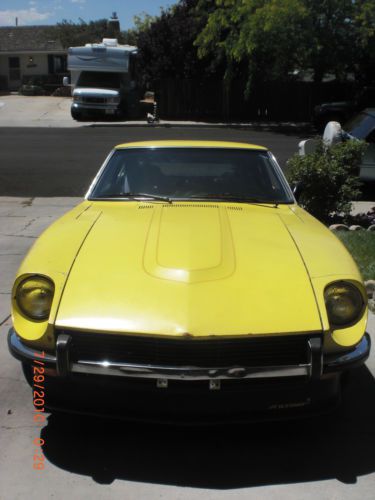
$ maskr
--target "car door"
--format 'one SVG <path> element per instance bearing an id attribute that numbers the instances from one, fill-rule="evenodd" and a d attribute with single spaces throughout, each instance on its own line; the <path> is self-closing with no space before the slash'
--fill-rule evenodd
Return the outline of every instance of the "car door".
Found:
<path id="1" fill-rule="evenodd" d="M 375 120 L 374 122 L 374 126 L 373 130 L 369 133 L 365 139 L 368 144 L 368 146 L 365 152 L 361 166 L 360 171 L 360 179 L 367 181 L 375 181 Z"/>

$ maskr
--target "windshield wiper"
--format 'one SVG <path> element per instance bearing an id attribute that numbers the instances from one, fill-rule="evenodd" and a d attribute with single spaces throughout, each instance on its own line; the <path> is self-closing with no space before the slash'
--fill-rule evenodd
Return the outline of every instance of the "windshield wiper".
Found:
<path id="1" fill-rule="evenodd" d="M 280 202 L 264 200 L 252 197 L 242 197 L 222 194 L 199 195 L 195 195 L 189 196 L 192 198 L 208 200 L 224 200 L 234 202 L 243 203 L 256 204 L 260 204 L 266 206 L 272 205 L 271 209 L 272 208 L 277 208 Z"/>
<path id="2" fill-rule="evenodd" d="M 157 195 L 146 193 L 121 192 L 121 193 L 105 195 L 100 199 L 116 198 L 120 198 L 118 199 L 125 198 L 148 198 L 153 200 L 162 201 L 172 204 L 172 200 L 169 197 L 165 196 Z"/>

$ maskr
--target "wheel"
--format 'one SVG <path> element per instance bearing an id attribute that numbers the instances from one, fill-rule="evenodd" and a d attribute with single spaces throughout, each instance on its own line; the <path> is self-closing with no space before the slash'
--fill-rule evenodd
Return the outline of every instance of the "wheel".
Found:
<path id="1" fill-rule="evenodd" d="M 71 115 L 74 120 L 78 121 L 82 121 L 82 113 L 78 111 L 73 108 L 71 110 Z"/>
<path id="2" fill-rule="evenodd" d="M 126 115 L 125 110 L 121 107 L 117 109 L 115 113 L 115 118 L 118 120 L 124 120 Z"/>
<path id="3" fill-rule="evenodd" d="M 147 123 L 152 124 L 155 122 L 155 116 L 153 114 L 149 113 L 147 113 L 147 119 L 146 117 Z"/>

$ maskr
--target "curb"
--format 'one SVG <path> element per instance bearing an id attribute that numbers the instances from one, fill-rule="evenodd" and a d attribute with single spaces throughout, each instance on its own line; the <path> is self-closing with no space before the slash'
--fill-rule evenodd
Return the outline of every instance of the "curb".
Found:
<path id="1" fill-rule="evenodd" d="M 172 121 L 162 121 L 150 124 L 144 121 L 135 121 L 133 122 L 89 122 L 86 126 L 92 128 L 109 127 L 136 127 L 159 128 L 225 128 L 240 129 L 265 130 L 285 132 L 300 132 L 312 133 L 314 132 L 311 124 L 304 122 L 299 123 L 285 122 L 270 122 L 226 123 L 194 122 Z M 83 122 L 81 123 L 85 126 Z"/>

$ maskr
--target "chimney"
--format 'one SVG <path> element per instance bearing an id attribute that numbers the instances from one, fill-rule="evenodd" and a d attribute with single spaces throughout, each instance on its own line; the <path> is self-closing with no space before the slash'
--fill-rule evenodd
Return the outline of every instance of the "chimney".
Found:
<path id="1" fill-rule="evenodd" d="M 17 28 L 18 24 L 18 17 L 16 17 L 15 20 L 15 25 Z"/>
<path id="2" fill-rule="evenodd" d="M 117 38 L 120 33 L 120 23 L 116 12 L 113 12 L 112 16 L 107 22 L 108 33 L 108 37 L 113 38 Z"/>

